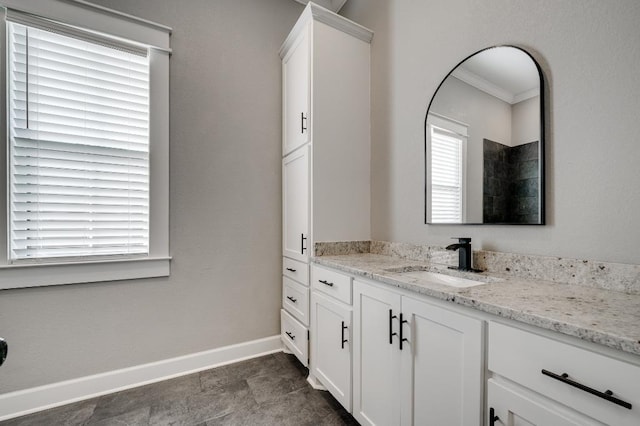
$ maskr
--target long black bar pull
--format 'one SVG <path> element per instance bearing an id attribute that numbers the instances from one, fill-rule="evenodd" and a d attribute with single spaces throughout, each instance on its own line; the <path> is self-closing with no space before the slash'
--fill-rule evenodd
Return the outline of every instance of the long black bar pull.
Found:
<path id="1" fill-rule="evenodd" d="M 409 342 L 409 340 L 408 339 L 403 337 L 403 325 L 408 322 L 407 320 L 403 319 L 403 313 L 400 313 L 399 324 L 399 349 L 402 350 L 403 348 L 403 342 Z"/>
<path id="2" fill-rule="evenodd" d="M 0 338 L 0 366 L 4 363 L 7 357 L 8 351 L 8 345 L 4 338 Z"/>
<path id="3" fill-rule="evenodd" d="M 301 132 L 303 135 L 306 129 L 307 131 L 307 127 L 305 126 L 305 122 L 307 119 L 307 117 L 305 117 L 304 112 L 301 112 Z"/>
<path id="4" fill-rule="evenodd" d="M 395 315 L 393 315 L 392 309 L 389 309 L 389 344 L 393 344 L 393 336 L 397 335 L 397 333 L 393 332 L 392 328 L 393 323 L 393 319 L 397 318 L 397 316 Z"/>
<path id="5" fill-rule="evenodd" d="M 607 390 L 603 392 L 597 390 L 570 379 L 568 374 L 564 373 L 560 375 L 557 374 L 544 369 L 542 369 L 541 372 L 542 374 L 577 388 L 591 394 L 599 397 L 615 404 L 621 406 L 630 410 L 632 409 L 632 404 L 614 397 L 612 390 Z"/>
<path id="6" fill-rule="evenodd" d="M 348 327 L 346 326 L 344 321 L 342 321 L 341 338 L 341 348 L 344 349 L 345 347 L 345 343 L 349 342 L 348 341 L 348 339 L 345 339 L 345 331 Z"/>
<path id="7" fill-rule="evenodd" d="M 288 300 L 289 299 L 291 302 L 296 303 L 297 303 L 297 299 L 293 297 L 289 296 L 286 296 Z"/>
<path id="8" fill-rule="evenodd" d="M 287 332 L 284 333 L 292 340 L 295 340 L 295 335 L 294 335 L 291 333 L 287 331 Z"/>
<path id="9" fill-rule="evenodd" d="M 305 246 L 305 241 L 308 239 L 303 235 L 305 234 L 301 234 L 301 254 L 304 254 L 305 250 L 307 250 L 307 248 Z"/>
<path id="10" fill-rule="evenodd" d="M 495 416 L 495 412 L 494 408 L 491 407 L 489 410 L 489 425 L 491 426 L 495 426 L 495 422 L 500 419 L 499 418 L 496 414 Z"/>

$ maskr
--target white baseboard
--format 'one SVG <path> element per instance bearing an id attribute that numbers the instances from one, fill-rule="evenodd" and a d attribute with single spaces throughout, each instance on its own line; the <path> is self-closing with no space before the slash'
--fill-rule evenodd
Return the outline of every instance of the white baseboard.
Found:
<path id="1" fill-rule="evenodd" d="M 261 339 L 146 364 L 27 389 L 0 395 L 0 421 L 103 395 L 200 371 L 268 354 L 282 351 L 283 347 L 280 335 Z"/>

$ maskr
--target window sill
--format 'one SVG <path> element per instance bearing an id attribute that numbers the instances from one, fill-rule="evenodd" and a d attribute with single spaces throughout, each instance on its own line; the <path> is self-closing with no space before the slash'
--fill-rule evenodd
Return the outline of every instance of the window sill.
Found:
<path id="1" fill-rule="evenodd" d="M 105 260 L 98 261 L 52 264 L 28 264 L 0 266 L 0 290 L 33 287 L 123 280 L 170 276 L 170 257 L 154 257 L 152 258 Z"/>

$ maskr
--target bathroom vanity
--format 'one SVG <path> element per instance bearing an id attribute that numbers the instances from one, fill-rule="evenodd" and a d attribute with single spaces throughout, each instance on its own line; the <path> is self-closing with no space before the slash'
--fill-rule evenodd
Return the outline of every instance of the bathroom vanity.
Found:
<path id="1" fill-rule="evenodd" d="M 584 286 L 538 280 L 500 273 L 464 274 L 446 269 L 453 257 L 440 251 L 430 262 L 385 254 L 363 253 L 316 256 L 311 266 L 311 343 L 310 382 L 325 386 L 362 425 L 385 424 L 420 425 L 635 425 L 640 424 L 640 326 L 640 295 Z"/>

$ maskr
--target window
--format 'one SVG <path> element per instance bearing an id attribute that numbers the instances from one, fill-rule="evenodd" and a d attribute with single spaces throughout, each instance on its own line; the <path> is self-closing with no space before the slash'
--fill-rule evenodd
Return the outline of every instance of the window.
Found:
<path id="1" fill-rule="evenodd" d="M 460 223 L 464 221 L 464 193 L 465 157 L 467 133 L 466 126 L 437 116 L 430 116 L 427 123 L 428 139 L 427 148 L 430 152 L 429 177 L 429 183 L 431 187 L 429 204 L 430 208 L 430 218 L 429 223 Z"/>
<path id="2" fill-rule="evenodd" d="M 0 261 L 0 288 L 7 288 L 135 278 L 168 275 L 168 46 L 160 47 L 88 29 L 8 8 L 5 14 L 6 86 L 3 91 L 8 96 L 6 134 L 8 169 L 6 178 L 6 259 Z M 60 12 L 83 23 L 87 13 L 98 14 L 107 21 L 120 18 L 118 13 L 103 8 L 79 7 L 72 14 Z M 130 32 L 144 39 L 149 26 L 158 26 L 144 20 L 141 28 Z M 157 27 L 168 36 L 167 28 Z"/>

